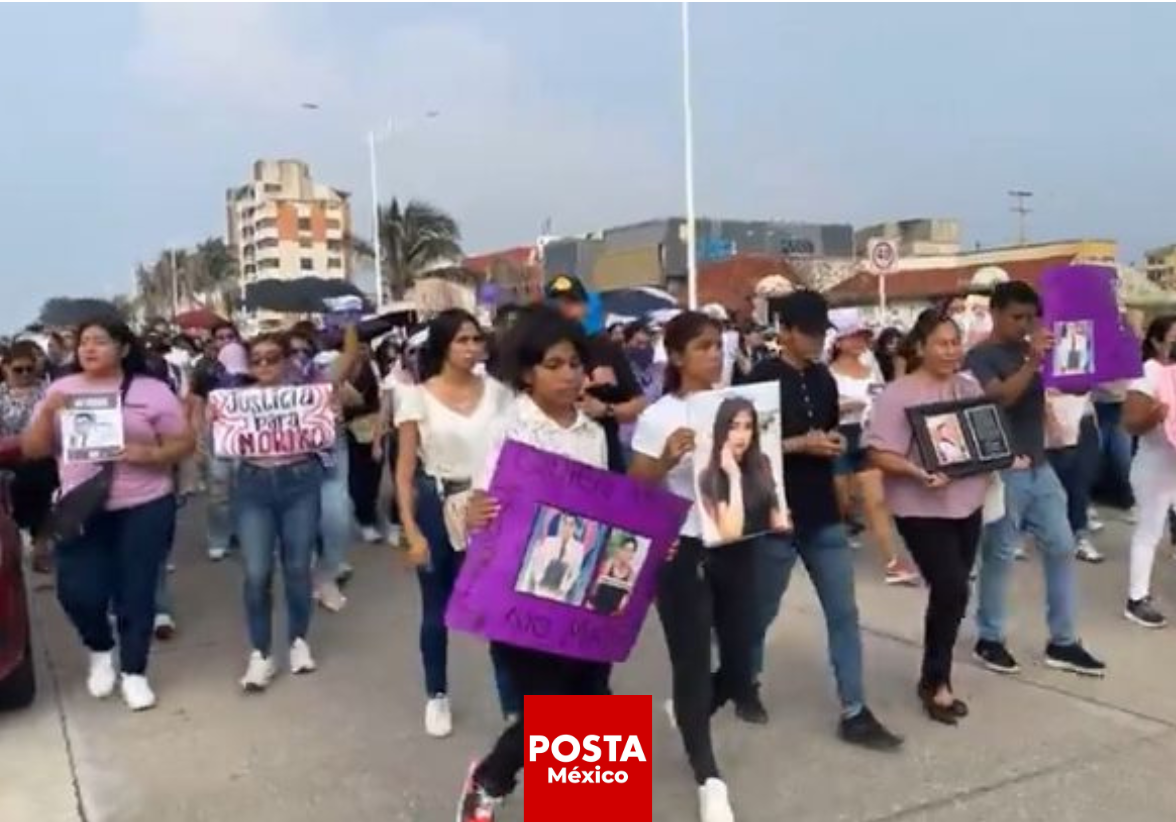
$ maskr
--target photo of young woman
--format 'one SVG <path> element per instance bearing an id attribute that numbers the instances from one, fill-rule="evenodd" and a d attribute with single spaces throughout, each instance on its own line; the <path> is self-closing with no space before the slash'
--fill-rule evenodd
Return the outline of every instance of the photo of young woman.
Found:
<path id="1" fill-rule="evenodd" d="M 617 615 L 623 612 L 627 606 L 632 588 L 644 563 L 649 547 L 649 541 L 615 529 L 610 536 L 608 554 L 601 564 L 588 599 L 588 606 L 599 614 Z"/>
<path id="2" fill-rule="evenodd" d="M 597 552 L 588 550 L 593 546 L 598 526 L 572 514 L 541 508 L 538 513 L 535 531 L 516 585 L 517 591 L 545 599 L 578 605 L 584 585 L 578 585 L 586 560 Z"/>
<path id="3" fill-rule="evenodd" d="M 768 431 L 767 439 L 773 439 L 770 431 L 778 431 L 778 413 L 766 419 L 757 408 L 756 401 L 745 395 L 751 387 L 743 385 L 737 393 L 723 392 L 709 425 L 698 424 L 696 434 L 700 445 L 695 462 L 698 502 L 700 509 L 704 544 L 715 545 L 737 541 L 766 532 L 789 530 L 790 524 L 777 476 L 779 471 L 767 454 L 779 450 L 760 445 L 765 427 Z M 773 390 L 772 400 L 779 401 Z M 707 417 L 699 413 L 699 421 Z"/>

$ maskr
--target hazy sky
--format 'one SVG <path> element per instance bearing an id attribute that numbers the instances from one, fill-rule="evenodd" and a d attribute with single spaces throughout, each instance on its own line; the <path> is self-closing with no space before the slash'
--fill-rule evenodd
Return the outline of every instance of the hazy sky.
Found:
<path id="1" fill-rule="evenodd" d="M 364 132 L 391 114 L 408 124 L 430 108 L 442 116 L 406 130 L 381 148 L 381 193 L 428 198 L 460 218 L 470 253 L 530 242 L 547 216 L 557 232 L 575 232 L 682 211 L 679 5 L 41 5 L 0 6 L 0 233 L 6 249 L 0 266 L 0 330 L 24 323 L 52 294 L 104 295 L 129 289 L 134 264 L 165 246 L 224 231 L 224 190 L 243 181 L 255 157 L 297 156 L 308 160 L 317 178 L 352 192 L 358 232 L 366 236 L 370 205 Z M 1036 239 L 1099 235 L 1119 239 L 1129 260 L 1150 246 L 1176 240 L 1176 58 L 1171 50 L 1176 8 L 1148 5 L 721 5 L 693 6 L 698 208 L 714 216 L 869 222 L 914 216 L 951 216 L 963 220 L 967 243 L 1000 244 L 1014 237 L 1005 191 L 1015 186 L 1037 191 L 1029 234 Z M 316 113 L 299 108 L 306 99 L 322 105 Z"/>

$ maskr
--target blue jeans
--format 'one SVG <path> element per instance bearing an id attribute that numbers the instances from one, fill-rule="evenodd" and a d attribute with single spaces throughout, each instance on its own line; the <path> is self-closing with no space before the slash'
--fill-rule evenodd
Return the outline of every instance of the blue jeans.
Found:
<path id="1" fill-rule="evenodd" d="M 448 693 L 447 666 L 448 633 L 445 621 L 445 612 L 456 582 L 465 554 L 454 550 L 445 527 L 441 499 L 434 480 L 422 475 L 415 480 L 415 519 L 429 546 L 429 562 L 417 570 L 422 602 L 422 613 L 420 629 L 420 650 L 424 668 L 426 693 L 430 696 Z M 490 650 L 496 685 L 503 714 L 519 714 L 522 709 L 522 700 L 513 684 L 496 644 L 492 642 Z"/>
<path id="2" fill-rule="evenodd" d="M 777 615 L 798 555 L 803 562 L 818 595 L 826 621 L 829 655 L 844 716 L 857 715 L 865 705 L 861 637 L 855 595 L 853 553 L 842 524 L 832 524 L 811 532 L 799 532 L 795 535 L 761 537 L 757 546 L 758 564 L 756 596 L 760 603 L 760 629 L 753 648 L 753 670 L 757 676 L 763 672 L 765 642 L 768 629 Z"/>
<path id="3" fill-rule="evenodd" d="M 1099 432 L 1093 417 L 1087 416 L 1082 419 L 1078 442 L 1074 447 L 1048 451 L 1049 461 L 1062 484 L 1067 496 L 1067 518 L 1075 538 L 1084 535 L 1088 529 L 1089 509 L 1092 488 L 1097 475 L 1099 460 Z"/>
<path id="4" fill-rule="evenodd" d="M 233 535 L 233 525 L 234 521 L 233 504 L 235 497 L 233 490 L 236 461 L 212 456 L 211 443 L 207 450 L 208 456 L 205 463 L 207 496 L 207 545 L 209 549 L 229 550 Z"/>
<path id="5" fill-rule="evenodd" d="M 1135 500 L 1129 478 L 1132 459 L 1132 440 L 1121 426 L 1122 403 L 1109 403 L 1095 402 L 1095 408 L 1101 439 L 1101 461 L 1094 495 L 1107 504 L 1125 510 L 1134 506 Z"/>
<path id="6" fill-rule="evenodd" d="M 176 523 L 177 517 L 173 516 L 171 520 L 171 526 L 165 537 L 166 547 L 166 552 L 160 565 L 155 594 L 155 614 L 160 615 L 174 616 L 174 602 L 170 591 L 168 566 L 168 562 L 174 546 L 176 534 Z"/>
<path id="7" fill-rule="evenodd" d="M 346 560 L 353 535 L 353 505 L 350 494 L 348 475 L 349 469 L 349 455 L 346 435 L 341 431 L 337 437 L 331 457 L 333 463 L 324 470 L 321 486 L 321 524 L 317 532 L 319 537 L 319 569 L 325 577 L 335 578 Z"/>
<path id="8" fill-rule="evenodd" d="M 253 649 L 269 657 L 272 641 L 272 584 L 275 550 L 280 554 L 287 611 L 289 641 L 304 639 L 308 632 L 312 609 L 311 559 L 320 521 L 320 490 L 323 480 L 323 467 L 317 459 L 311 458 L 294 464 L 264 469 L 244 462 L 238 469 L 236 490 L 238 515 L 237 530 L 245 571 L 244 600 L 250 641 Z"/>
<path id="9" fill-rule="evenodd" d="M 57 597 L 88 649 L 96 653 L 114 649 L 115 641 L 108 615 L 113 607 L 117 622 L 120 669 L 124 674 L 141 675 L 146 672 L 155 616 L 155 595 L 160 569 L 171 546 L 165 536 L 173 532 L 176 513 L 175 497 L 171 493 L 159 499 L 129 508 L 102 512 L 94 516 L 80 537 L 56 545 Z"/>
<path id="10" fill-rule="evenodd" d="M 1075 563 L 1075 541 L 1067 516 L 1067 501 L 1065 491 L 1054 470 L 1047 464 L 1025 470 L 1004 472 L 1006 517 L 985 527 L 981 541 L 981 559 L 977 620 L 980 640 L 1005 642 L 1008 579 L 1022 532 L 1030 534 L 1042 555 L 1045 576 L 1047 617 L 1051 643 L 1069 646 L 1077 641 L 1075 629 L 1076 594 Z"/>

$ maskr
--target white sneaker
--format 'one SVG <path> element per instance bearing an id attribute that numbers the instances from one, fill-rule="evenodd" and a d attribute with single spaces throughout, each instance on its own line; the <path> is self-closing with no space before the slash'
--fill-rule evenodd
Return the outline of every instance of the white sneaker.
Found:
<path id="1" fill-rule="evenodd" d="M 676 716 L 674 703 L 673 699 L 666 699 L 663 704 L 663 708 L 671 729 L 678 730 L 677 720 Z"/>
<path id="2" fill-rule="evenodd" d="M 327 579 L 319 582 L 315 588 L 314 597 L 321 607 L 333 613 L 337 613 L 343 610 L 347 604 L 347 599 L 341 591 L 336 581 Z"/>
<path id="3" fill-rule="evenodd" d="M 1087 538 L 1083 537 L 1078 540 L 1076 547 L 1076 556 L 1078 560 L 1092 564 L 1097 564 L 1103 562 L 1105 557 Z"/>
<path id="4" fill-rule="evenodd" d="M 382 542 L 383 540 L 382 536 L 378 530 L 371 526 L 361 526 L 361 537 L 364 543 L 375 544 Z"/>
<path id="5" fill-rule="evenodd" d="M 1105 524 L 1101 518 L 1096 508 L 1092 506 L 1087 510 L 1087 529 L 1089 533 L 1094 534 L 1101 532 L 1105 529 Z"/>
<path id="6" fill-rule="evenodd" d="M 450 736 L 452 732 L 452 717 L 449 699 L 445 694 L 437 694 L 429 700 L 426 707 L 425 722 L 426 733 L 432 738 L 444 738 Z"/>
<path id="7" fill-rule="evenodd" d="M 402 534 L 400 526 L 394 524 L 390 524 L 387 531 L 386 542 L 393 546 L 398 546 L 400 543 L 402 538 Z"/>
<path id="8" fill-rule="evenodd" d="M 277 673 L 277 669 L 272 657 L 264 657 L 260 651 L 254 650 L 250 655 L 246 673 L 240 681 L 241 686 L 246 693 L 258 693 L 263 691 L 271 684 Z"/>
<path id="9" fill-rule="evenodd" d="M 712 778 L 707 780 L 705 784 L 699 788 L 700 816 L 701 822 L 734 822 L 734 815 L 729 802 L 727 786 L 722 780 Z"/>
<path id="10" fill-rule="evenodd" d="M 177 628 L 174 618 L 170 614 L 160 613 L 155 615 L 154 622 L 153 631 L 155 638 L 161 641 L 168 641 L 174 638 Z"/>
<path id="11" fill-rule="evenodd" d="M 123 700 L 131 710 L 136 712 L 148 710 L 154 708 L 156 704 L 156 697 L 144 675 L 123 675 L 121 682 L 121 689 Z"/>
<path id="12" fill-rule="evenodd" d="M 219 562 L 225 559 L 228 553 L 228 549 L 221 547 L 215 547 L 217 548 L 210 547 L 207 552 L 209 559 L 214 562 Z"/>
<path id="13" fill-rule="evenodd" d="M 88 691 L 94 698 L 101 699 L 107 698 L 114 692 L 118 679 L 112 650 L 107 652 L 90 652 L 90 665 L 87 683 Z"/>
<path id="14" fill-rule="evenodd" d="M 317 669 L 317 665 L 311 654 L 309 646 L 304 639 L 298 639 L 293 642 L 290 651 L 290 669 L 291 673 L 296 675 L 314 672 Z"/>

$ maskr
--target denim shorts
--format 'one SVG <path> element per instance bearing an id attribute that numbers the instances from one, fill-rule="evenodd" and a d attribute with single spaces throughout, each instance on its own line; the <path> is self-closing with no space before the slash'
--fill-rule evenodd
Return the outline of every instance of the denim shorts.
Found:
<path id="1" fill-rule="evenodd" d="M 867 470 L 866 452 L 862 445 L 862 427 L 859 423 L 840 426 L 839 431 L 846 440 L 846 449 L 843 454 L 835 459 L 833 465 L 835 475 L 841 476 L 857 474 Z"/>

